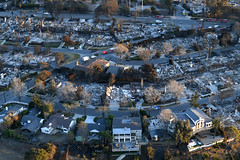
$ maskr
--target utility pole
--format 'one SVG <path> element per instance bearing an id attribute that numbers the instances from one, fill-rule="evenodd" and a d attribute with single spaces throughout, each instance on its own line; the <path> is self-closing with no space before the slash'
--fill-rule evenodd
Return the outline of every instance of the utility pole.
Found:
<path id="1" fill-rule="evenodd" d="M 143 0 L 142 1 L 142 16 L 143 14 Z"/>

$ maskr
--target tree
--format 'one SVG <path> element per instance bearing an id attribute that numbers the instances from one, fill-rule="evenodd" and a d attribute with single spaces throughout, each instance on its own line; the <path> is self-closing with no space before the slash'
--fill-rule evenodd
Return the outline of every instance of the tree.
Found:
<path id="1" fill-rule="evenodd" d="M 214 118 L 212 121 L 212 128 L 214 132 L 214 138 L 215 138 L 217 134 L 221 134 L 221 131 L 223 128 L 222 124 L 219 118 Z"/>
<path id="2" fill-rule="evenodd" d="M 39 55 L 41 52 L 41 46 L 39 45 L 35 45 L 34 48 L 34 54 Z"/>
<path id="3" fill-rule="evenodd" d="M 61 53 L 59 52 L 55 54 L 56 63 L 59 65 L 60 65 L 64 62 L 65 58 L 63 53 Z"/>
<path id="4" fill-rule="evenodd" d="M 57 90 L 57 86 L 55 81 L 54 78 L 51 78 L 50 83 L 50 87 L 49 85 L 48 91 L 50 94 L 54 94 Z"/>
<path id="5" fill-rule="evenodd" d="M 116 52 L 117 56 L 121 57 L 120 58 L 121 64 L 122 62 L 122 60 L 129 56 L 130 56 L 128 48 L 122 44 L 115 44 L 114 47 L 114 49 L 115 47 L 114 52 Z"/>
<path id="6" fill-rule="evenodd" d="M 104 14 L 109 17 L 110 17 L 110 15 L 114 14 L 118 9 L 118 2 L 115 0 L 102 0 L 101 4 L 95 9 L 95 15 L 100 14 Z"/>
<path id="7" fill-rule="evenodd" d="M 52 113 L 54 110 L 54 103 L 50 101 L 44 101 L 43 104 L 42 111 L 48 113 Z"/>
<path id="8" fill-rule="evenodd" d="M 88 139 L 88 134 L 89 132 L 87 126 L 87 125 L 84 121 L 80 121 L 78 124 L 78 129 L 80 132 L 80 134 L 82 138 L 82 143 L 84 146 L 85 141 L 86 143 Z"/>
<path id="9" fill-rule="evenodd" d="M 49 13 L 51 14 L 51 15 L 53 19 L 55 15 L 56 20 L 63 9 L 64 6 L 63 5 L 62 0 L 45 0 L 44 5 L 44 6 Z"/>
<path id="10" fill-rule="evenodd" d="M 195 107 L 199 108 L 200 107 L 200 103 L 199 105 L 198 101 L 200 98 L 199 93 L 198 95 L 198 91 L 194 91 L 196 92 L 193 94 L 192 94 L 190 102 L 190 107 Z"/>
<path id="11" fill-rule="evenodd" d="M 82 102 L 85 109 L 85 116 L 86 114 L 86 110 L 87 104 L 90 104 L 91 103 L 91 99 L 92 95 L 85 90 L 83 90 L 80 95 L 80 101 Z"/>
<path id="12" fill-rule="evenodd" d="M 51 143 L 47 143 L 43 145 L 43 149 L 45 149 L 48 154 L 48 156 L 50 160 L 53 159 L 56 152 L 57 147 L 53 144 Z"/>
<path id="13" fill-rule="evenodd" d="M 203 36 L 203 40 L 204 48 L 205 46 L 208 50 L 207 55 L 207 61 L 208 59 L 211 54 L 213 50 L 219 42 L 217 35 L 216 35 L 212 33 L 207 33 L 207 34 Z"/>
<path id="14" fill-rule="evenodd" d="M 74 100 L 76 99 L 75 88 L 71 82 L 66 82 L 65 85 L 64 85 L 59 89 L 58 90 L 57 94 L 60 100 L 65 102 L 70 103 Z"/>
<path id="15" fill-rule="evenodd" d="M 173 51 L 173 50 L 172 46 L 170 42 L 164 42 L 162 47 L 163 51 L 164 54 L 166 55 L 170 54 L 168 53 Z"/>
<path id="16" fill-rule="evenodd" d="M 169 109 L 164 109 L 160 112 L 159 119 L 163 122 L 164 126 L 164 131 L 167 131 L 168 129 L 169 124 L 170 124 L 174 117 L 174 116 L 173 112 Z M 166 133 L 165 134 L 166 136 Z"/>
<path id="17" fill-rule="evenodd" d="M 147 147 L 148 158 L 150 159 L 154 159 L 155 153 L 155 149 L 153 147 L 149 146 L 150 147 Z"/>
<path id="18" fill-rule="evenodd" d="M 115 79 L 115 75 L 113 74 L 112 73 L 109 77 L 108 85 L 109 87 L 113 85 L 114 84 L 116 80 Z"/>
<path id="19" fill-rule="evenodd" d="M 150 50 L 146 48 L 138 47 L 137 49 L 138 55 L 144 62 L 144 63 L 151 58 L 151 51 Z"/>
<path id="20" fill-rule="evenodd" d="M 67 10 L 69 11 L 70 17 L 72 20 L 72 14 L 76 9 L 76 2 L 75 4 L 74 0 L 70 0 L 67 6 Z"/>
<path id="21" fill-rule="evenodd" d="M 26 153 L 24 159 L 27 160 L 49 160 L 49 156 L 46 150 L 38 148 L 33 148 L 28 152 Z"/>
<path id="22" fill-rule="evenodd" d="M 81 98 L 81 93 L 83 90 L 84 89 L 80 86 L 79 86 L 76 92 L 76 96 L 78 100 L 79 99 Z"/>
<path id="23" fill-rule="evenodd" d="M 46 70 L 42 70 L 44 71 L 41 71 L 38 75 L 36 79 L 40 79 L 42 81 L 46 81 L 46 79 L 50 78 L 51 74 L 52 73 Z"/>
<path id="24" fill-rule="evenodd" d="M 101 138 L 103 138 L 104 144 L 109 146 L 110 143 L 112 139 L 112 134 L 108 131 L 110 130 L 105 130 L 107 131 L 101 131 L 98 133 Z"/>
<path id="25" fill-rule="evenodd" d="M 184 144 L 188 144 L 190 141 L 190 139 L 192 135 L 192 127 L 191 129 L 189 120 L 185 121 L 180 120 L 176 122 L 175 131 L 175 137 L 177 145 Z"/>
<path id="26" fill-rule="evenodd" d="M 234 27 L 233 25 L 233 29 L 234 33 L 238 36 L 239 39 L 240 35 L 240 23 L 239 22 L 235 22 Z"/>
<path id="27" fill-rule="evenodd" d="M 184 92 L 184 86 L 183 84 L 179 84 L 176 80 L 170 80 L 168 84 L 167 83 L 167 87 L 173 95 L 175 97 L 176 101 L 176 103 L 179 98 L 184 96 L 185 95 Z"/>
<path id="28" fill-rule="evenodd" d="M 22 79 L 16 78 L 14 79 L 13 80 L 11 86 L 11 88 L 14 94 L 18 97 L 19 101 L 20 101 L 23 94 L 26 90 L 26 88 L 25 83 L 20 80 Z"/>
<path id="29" fill-rule="evenodd" d="M 39 92 L 43 92 L 44 94 L 45 90 L 45 86 L 44 82 L 39 79 L 36 79 L 35 84 L 36 88 Z"/>
<path id="30" fill-rule="evenodd" d="M 160 100 L 161 96 L 161 92 L 153 87 L 154 86 L 150 86 L 150 87 L 145 89 L 144 91 L 145 101 L 152 106 L 152 105 L 156 103 Z"/>

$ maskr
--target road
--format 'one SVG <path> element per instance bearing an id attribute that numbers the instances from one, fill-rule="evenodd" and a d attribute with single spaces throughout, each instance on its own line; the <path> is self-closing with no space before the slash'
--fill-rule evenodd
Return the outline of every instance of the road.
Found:
<path id="1" fill-rule="evenodd" d="M 176 16 L 172 16 L 165 18 L 164 18 L 160 20 L 164 23 L 163 24 L 169 23 L 180 27 L 180 30 L 186 30 L 193 29 L 197 29 L 198 26 L 200 26 L 199 22 L 196 20 L 192 20 L 190 16 L 183 16 L 182 13 L 183 8 L 179 5 L 176 6 Z M 72 17 L 76 19 L 94 19 L 94 13 L 89 13 L 85 14 L 72 14 Z M 218 25 L 220 27 L 229 27 L 230 25 L 230 23 L 211 22 L 205 22 L 204 24 L 204 28 L 213 27 L 214 25 Z M 36 11 L 26 11 L 26 15 L 29 17 L 34 14 L 37 16 L 35 17 L 49 17 L 50 19 L 51 15 L 44 15 L 44 11 L 42 9 L 37 12 L 36 14 Z M 137 21 L 145 23 L 156 23 L 156 19 L 154 16 L 150 16 L 148 17 L 137 17 Z M 128 17 L 124 16 L 114 15 L 115 18 L 120 19 L 129 20 L 134 21 L 134 17 Z M 0 12 L 0 15 L 6 17 L 10 17 L 12 16 L 11 11 L 4 11 Z M 70 18 L 70 14 L 66 12 L 62 12 L 59 16 L 59 18 Z M 13 17 L 18 16 L 20 16 L 20 11 L 14 11 L 13 13 Z M 103 16 L 99 16 L 101 20 L 102 19 L 106 19 L 107 18 Z"/>

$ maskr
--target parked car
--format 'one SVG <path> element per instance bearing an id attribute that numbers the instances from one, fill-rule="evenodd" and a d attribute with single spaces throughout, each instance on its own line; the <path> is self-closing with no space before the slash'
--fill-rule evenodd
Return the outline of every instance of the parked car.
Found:
<path id="1" fill-rule="evenodd" d="M 81 59 L 85 62 L 89 60 L 90 58 L 87 56 L 86 56 Z"/>
<path id="2" fill-rule="evenodd" d="M 107 51 L 103 51 L 102 54 L 107 54 L 109 52 Z"/>

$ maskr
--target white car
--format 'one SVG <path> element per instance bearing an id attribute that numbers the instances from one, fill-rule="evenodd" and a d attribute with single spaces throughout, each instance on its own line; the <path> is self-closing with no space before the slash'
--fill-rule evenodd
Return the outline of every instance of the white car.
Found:
<path id="1" fill-rule="evenodd" d="M 69 50 L 73 50 L 75 48 L 73 47 L 68 47 Z"/>
<path id="2" fill-rule="evenodd" d="M 89 57 L 87 56 L 83 57 L 82 59 L 84 62 L 89 60 Z"/>
<path id="3" fill-rule="evenodd" d="M 45 15 L 49 15 L 51 13 L 46 12 L 42 13 Z"/>
<path id="4" fill-rule="evenodd" d="M 96 58 L 96 56 L 94 55 L 92 55 L 91 58 L 92 59 Z"/>

